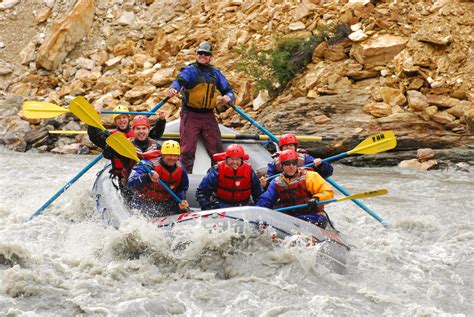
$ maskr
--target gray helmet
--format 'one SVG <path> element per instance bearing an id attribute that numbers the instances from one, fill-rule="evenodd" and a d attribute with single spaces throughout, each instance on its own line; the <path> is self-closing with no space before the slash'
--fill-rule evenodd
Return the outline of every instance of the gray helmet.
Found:
<path id="1" fill-rule="evenodd" d="M 197 47 L 197 52 L 206 52 L 212 54 L 212 45 L 208 42 L 202 42 L 201 44 L 200 42 L 198 49 Z"/>

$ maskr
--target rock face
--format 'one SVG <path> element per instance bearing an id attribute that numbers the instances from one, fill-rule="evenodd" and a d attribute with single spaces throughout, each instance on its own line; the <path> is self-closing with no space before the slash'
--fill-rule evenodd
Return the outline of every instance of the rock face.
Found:
<path id="1" fill-rule="evenodd" d="M 95 9 L 94 0 L 78 0 L 71 12 L 62 20 L 57 22 L 53 27 L 53 32 L 49 38 L 43 43 L 39 49 L 37 63 L 39 66 L 49 70 L 55 70 L 63 61 L 68 54 L 81 39 L 87 34 L 91 27 Z"/>
<path id="2" fill-rule="evenodd" d="M 473 1 L 412 2 L 408 1 L 386 2 L 363 0 L 351 1 L 203 1 L 168 0 L 154 1 L 91 0 L 63 1 L 23 1 L 10 0 L 0 5 L 0 29 L 4 30 L 0 44 L 0 95 L 17 96 L 64 105 L 75 96 L 84 95 L 91 104 L 109 109 L 117 105 L 124 105 L 135 111 L 147 110 L 165 97 L 167 88 L 181 68 L 195 59 L 195 48 L 203 40 L 214 43 L 213 62 L 228 78 L 238 97 L 236 104 L 275 134 L 294 132 L 298 134 L 332 135 L 336 140 L 327 144 L 304 144 L 314 155 L 325 156 L 349 150 L 366 137 L 381 130 L 394 130 L 399 140 L 397 150 L 410 151 L 425 147 L 434 149 L 460 147 L 474 143 L 474 60 L 472 56 L 474 5 Z M 296 37 L 324 31 L 324 40 L 313 51 L 311 61 L 273 100 L 264 92 L 256 92 L 254 78 L 235 69 L 240 56 L 234 48 L 243 45 L 264 49 L 272 46 L 275 36 Z M 57 137 L 45 136 L 43 131 L 60 127 L 74 119 L 68 115 L 54 120 L 28 120 L 32 130 L 20 128 L 27 141 L 16 149 L 23 150 L 34 146 L 51 150 L 58 141 Z M 255 129 L 230 109 L 217 116 L 224 124 L 254 133 Z M 170 120 L 178 117 L 180 101 L 176 97 L 165 106 Z M 57 152 L 71 152 L 82 148 L 63 141 Z M 22 122 L 4 117 L 3 125 L 20 127 Z M 88 142 L 76 136 L 67 136 L 73 143 Z M 32 27 L 21 22 L 31 18 L 33 12 Z M 335 31 L 330 30 L 331 25 L 340 27 Z M 107 125 L 111 119 L 104 116 Z"/>

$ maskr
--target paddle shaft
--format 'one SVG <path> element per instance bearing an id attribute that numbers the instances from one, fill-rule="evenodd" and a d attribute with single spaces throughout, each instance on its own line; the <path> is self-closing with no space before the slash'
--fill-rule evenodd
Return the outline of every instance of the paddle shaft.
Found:
<path id="1" fill-rule="evenodd" d="M 92 161 L 77 174 L 65 185 L 58 191 L 46 202 L 38 209 L 31 215 L 30 220 L 39 215 L 55 200 L 64 192 L 74 183 L 84 174 L 98 162 L 103 156 L 102 152 L 101 154 L 97 155 L 95 159 Z"/>
<path id="2" fill-rule="evenodd" d="M 278 142 L 278 138 L 269 131 L 259 124 L 252 118 L 242 110 L 232 104 L 230 104 L 228 105 L 232 108 L 243 117 L 249 121 L 251 123 L 257 128 L 268 136 L 272 142 Z"/>
<path id="3" fill-rule="evenodd" d="M 368 207 L 358 200 L 356 199 L 352 199 L 353 202 L 365 211 L 374 218 L 385 226 L 389 225 L 384 221 L 384 220 Z M 343 194 L 346 196 L 350 196 L 350 193 L 346 191 L 343 187 L 338 184 L 333 180 L 328 177 L 324 179 Z"/>
<path id="4" fill-rule="evenodd" d="M 37 210 L 31 215 L 30 220 L 39 215 L 53 202 L 64 192 L 84 174 L 98 162 L 102 159 L 103 155 L 104 154 L 100 153 L 90 163 L 77 174 L 64 186 L 45 203 Z M 160 108 L 167 102 L 169 98 L 167 97 L 153 107 L 150 111 L 150 113 L 154 113 Z"/>

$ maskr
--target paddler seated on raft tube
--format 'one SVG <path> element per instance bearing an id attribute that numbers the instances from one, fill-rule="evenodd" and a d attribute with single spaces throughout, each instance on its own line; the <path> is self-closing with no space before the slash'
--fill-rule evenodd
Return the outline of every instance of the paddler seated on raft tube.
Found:
<path id="1" fill-rule="evenodd" d="M 189 180 L 186 170 L 179 161 L 180 151 L 180 145 L 177 141 L 168 140 L 163 143 L 161 151 L 161 156 L 142 160 L 138 164 L 133 167 L 127 182 L 127 188 L 133 192 L 133 196 L 131 202 L 131 207 L 139 210 L 145 215 L 151 217 L 161 217 L 179 213 L 189 209 L 189 205 L 186 199 L 186 195 L 189 185 Z M 165 183 L 183 202 L 179 204 L 169 192 L 160 184 L 159 179 Z"/>
<path id="2" fill-rule="evenodd" d="M 124 164 L 122 161 L 128 160 L 118 155 L 106 144 L 106 140 L 108 133 L 89 125 L 87 130 L 90 141 L 103 150 L 104 157 L 110 159 L 112 163 L 112 168 L 110 172 L 112 175 L 118 177 L 120 181 L 119 183 L 122 188 L 127 181 L 126 176 L 128 176 L 128 172 L 124 171 Z M 134 133 L 132 128 L 130 125 L 130 116 L 127 114 L 114 114 L 112 117 L 116 128 L 110 131 L 111 134 L 121 132 L 128 138 L 134 138 Z M 158 139 L 163 135 L 166 124 L 166 117 L 165 119 L 166 112 L 160 109 L 157 113 L 159 118 L 155 124 L 151 129 L 148 136 L 153 139 Z M 120 105 L 113 109 L 113 111 L 128 112 L 129 110 L 126 106 Z M 95 107 L 98 112 L 102 109 Z"/>
<path id="3" fill-rule="evenodd" d="M 297 167 L 298 157 L 298 153 L 293 150 L 283 150 L 280 155 L 280 160 L 283 170 L 281 174 L 271 181 L 266 191 L 261 195 L 256 204 L 256 206 L 272 208 L 277 204 L 286 207 L 302 204 L 308 204 L 308 207 L 291 210 L 287 214 L 310 222 L 323 228 L 325 228 L 328 222 L 328 218 L 323 205 L 317 205 L 318 201 L 333 199 L 334 193 L 331 187 L 317 172 L 305 170 Z"/>
<path id="4" fill-rule="evenodd" d="M 267 178 L 282 172 L 282 168 L 279 156 L 282 151 L 289 149 L 296 151 L 298 155 L 298 168 L 309 164 L 313 164 L 313 167 L 308 167 L 307 170 L 313 170 L 319 173 L 323 178 L 330 177 L 333 173 L 333 168 L 329 162 L 324 162 L 319 158 L 315 158 L 302 149 L 298 149 L 298 140 L 294 134 L 284 134 L 280 136 L 278 143 L 280 151 L 273 154 L 273 161 L 267 165 L 267 175 L 260 178 L 261 183 L 264 188 L 268 187 L 268 182 Z"/>
<path id="5" fill-rule="evenodd" d="M 232 144 L 227 147 L 225 153 L 214 154 L 213 159 L 218 163 L 211 168 L 206 176 L 204 177 L 196 191 L 196 198 L 202 210 L 239 206 L 247 206 L 251 204 L 251 196 L 255 202 L 261 194 L 262 190 L 258 177 L 250 164 L 246 161 L 249 157 L 244 151 L 243 146 L 236 144 Z"/>

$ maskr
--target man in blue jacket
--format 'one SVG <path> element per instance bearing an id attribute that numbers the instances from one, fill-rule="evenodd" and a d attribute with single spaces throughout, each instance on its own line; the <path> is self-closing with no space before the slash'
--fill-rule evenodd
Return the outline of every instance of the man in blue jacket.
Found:
<path id="1" fill-rule="evenodd" d="M 202 42 L 197 49 L 197 55 L 196 62 L 184 67 L 171 85 L 168 93 L 168 97 L 172 97 L 182 90 L 182 105 L 180 126 L 181 148 L 181 161 L 186 168 L 188 173 L 192 173 L 198 137 L 201 136 L 207 151 L 210 156 L 223 151 L 223 149 L 219 127 L 213 111 L 216 107 L 224 105 L 234 101 L 234 93 L 228 81 L 218 68 L 214 67 L 210 63 L 212 56 L 212 45 L 207 42 Z M 224 96 L 218 101 L 218 94 Z"/>
<path id="2" fill-rule="evenodd" d="M 230 144 L 227 148 L 225 153 L 221 153 L 214 155 L 214 159 L 219 162 L 209 170 L 208 174 L 204 177 L 196 191 L 196 198 L 202 210 L 239 206 L 246 206 L 250 204 L 250 197 L 255 202 L 261 194 L 262 190 L 257 176 L 251 165 L 245 161 L 249 158 L 241 145 L 235 144 Z"/>

